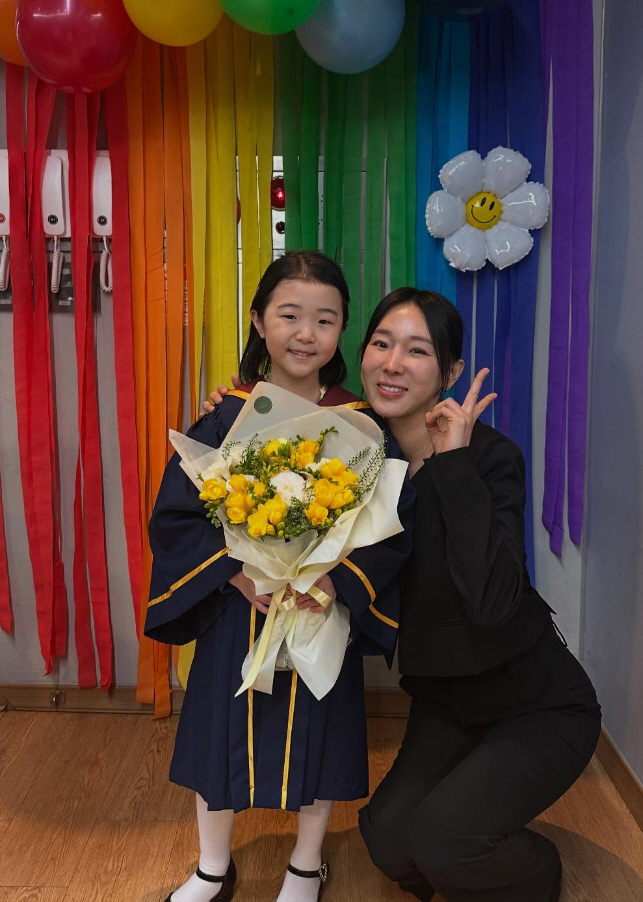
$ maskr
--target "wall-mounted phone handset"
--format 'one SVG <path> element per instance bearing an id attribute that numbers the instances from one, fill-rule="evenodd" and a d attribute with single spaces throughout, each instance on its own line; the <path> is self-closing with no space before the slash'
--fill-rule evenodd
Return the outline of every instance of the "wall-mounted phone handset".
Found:
<path id="1" fill-rule="evenodd" d="M 68 222 L 68 199 L 66 191 L 66 177 L 68 163 L 66 151 L 49 151 L 45 160 L 42 189 L 42 206 L 43 226 L 45 235 L 53 239 L 52 265 L 51 269 L 50 288 L 52 294 L 57 294 L 60 288 L 61 274 L 64 260 L 60 245 L 60 237 L 69 237 Z"/>
<path id="2" fill-rule="evenodd" d="M 92 218 L 94 234 L 102 239 L 103 247 L 101 253 L 99 274 L 101 290 L 109 295 L 113 290 L 113 271 L 112 256 L 108 239 L 112 236 L 112 189 L 111 166 L 108 153 L 104 151 L 98 151 L 95 160 L 93 176 L 92 209 Z"/>
<path id="3" fill-rule="evenodd" d="M 2 240 L 0 247 L 0 291 L 5 292 L 9 288 L 10 278 L 10 212 L 8 166 L 8 156 L 6 150 L 0 150 L 0 236 Z"/>

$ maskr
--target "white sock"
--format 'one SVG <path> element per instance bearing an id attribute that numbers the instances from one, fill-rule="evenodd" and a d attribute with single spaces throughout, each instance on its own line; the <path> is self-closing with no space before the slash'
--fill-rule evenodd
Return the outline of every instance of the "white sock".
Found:
<path id="1" fill-rule="evenodd" d="M 230 859 L 231 835 L 234 817 L 233 810 L 208 811 L 207 804 L 200 795 L 196 794 L 196 804 L 200 849 L 199 868 L 205 873 L 212 876 L 223 876 L 227 871 Z M 195 873 L 178 889 L 171 894 L 171 902 L 208 902 L 219 893 L 222 884 L 203 880 Z"/>
<path id="2" fill-rule="evenodd" d="M 318 800 L 311 806 L 304 806 L 299 811 L 297 841 L 290 858 L 290 863 L 296 868 L 306 871 L 318 870 L 322 863 L 321 850 L 328 823 L 332 811 L 333 801 Z M 319 878 L 304 878 L 287 871 L 277 902 L 317 902 L 321 882 Z"/>

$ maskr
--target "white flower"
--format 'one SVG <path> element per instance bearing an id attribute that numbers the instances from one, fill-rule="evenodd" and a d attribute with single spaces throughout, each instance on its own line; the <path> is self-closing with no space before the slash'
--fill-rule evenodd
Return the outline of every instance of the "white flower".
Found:
<path id="1" fill-rule="evenodd" d="M 526 181 L 532 166 L 522 154 L 504 147 L 496 147 L 483 160 L 477 151 L 467 151 L 455 157 L 442 167 L 439 177 L 444 190 L 436 191 L 429 197 L 426 208 L 426 226 L 432 237 L 445 238 L 443 252 L 450 265 L 464 271 L 481 269 L 489 259 L 499 270 L 517 262 L 527 255 L 533 246 L 533 238 L 528 230 L 542 227 L 548 218 L 549 196 L 546 188 L 540 183 Z"/>
<path id="2" fill-rule="evenodd" d="M 227 482 L 231 474 L 231 469 L 239 465 L 244 449 L 240 444 L 235 444 L 230 448 L 226 459 L 220 458 L 205 469 L 201 473 L 203 481 L 214 478 L 222 479 Z"/>
<path id="3" fill-rule="evenodd" d="M 228 462 L 224 460 L 221 460 L 212 464 L 202 471 L 201 470 L 201 475 L 204 482 L 210 479 L 222 479 L 226 482 L 230 476 L 230 468 Z"/>
<path id="4" fill-rule="evenodd" d="M 298 474 L 288 471 L 283 471 L 270 478 L 270 483 L 289 507 L 294 497 L 300 501 L 304 500 L 306 481 Z"/>

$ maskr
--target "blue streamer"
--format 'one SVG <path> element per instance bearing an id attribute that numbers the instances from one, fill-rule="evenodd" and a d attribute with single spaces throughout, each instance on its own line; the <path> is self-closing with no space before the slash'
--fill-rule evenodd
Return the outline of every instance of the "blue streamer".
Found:
<path id="1" fill-rule="evenodd" d="M 457 272 L 449 266 L 443 255 L 442 242 L 431 237 L 427 231 L 425 221 L 425 207 L 429 195 L 440 188 L 438 174 L 443 163 L 468 148 L 469 56 L 469 24 L 441 20 L 421 10 L 419 21 L 419 47 L 416 138 L 417 143 L 416 172 L 416 287 L 442 292 L 451 300 L 456 301 Z"/>

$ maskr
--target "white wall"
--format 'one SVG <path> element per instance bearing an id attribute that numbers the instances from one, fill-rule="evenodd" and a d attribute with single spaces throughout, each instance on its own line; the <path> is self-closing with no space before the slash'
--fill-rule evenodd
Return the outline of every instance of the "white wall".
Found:
<path id="1" fill-rule="evenodd" d="M 643 447 L 643 256 L 641 244 L 641 211 L 643 199 L 643 5 L 625 0 L 605 0 L 603 131 L 596 264 L 597 275 L 590 415 L 590 448 L 588 474 L 588 528 L 586 538 L 584 592 L 584 660 L 604 709 L 604 725 L 639 779 L 643 781 Z"/>

